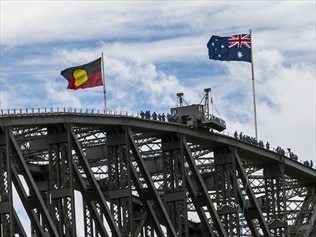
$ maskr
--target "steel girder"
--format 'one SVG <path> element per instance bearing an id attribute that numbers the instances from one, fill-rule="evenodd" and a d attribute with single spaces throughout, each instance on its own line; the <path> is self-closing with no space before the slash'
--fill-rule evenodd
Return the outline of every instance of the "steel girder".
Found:
<path id="1" fill-rule="evenodd" d="M 12 183 L 8 184 L 10 185 L 14 184 L 16 189 L 28 215 L 32 223 L 32 232 L 38 235 L 43 236 L 59 236 L 56 226 L 54 224 L 44 200 L 37 186 L 30 170 L 22 154 L 18 144 L 15 138 L 9 128 L 5 129 L 6 143 L 6 156 L 10 158 L 6 160 L 12 164 L 9 165 L 10 169 L 6 170 L 12 177 Z M 22 174 L 25 182 L 24 184 L 18 174 Z M 7 232 L 12 233 L 10 235 L 14 234 L 14 230 L 12 229 Z"/>
<path id="2" fill-rule="evenodd" d="M 300 210 L 296 220 L 290 234 L 290 236 L 294 237 L 307 236 L 311 236 L 315 235 L 316 231 L 315 222 L 316 224 L 316 188 L 314 187 L 313 187 L 308 188 L 308 189 L 304 199 Z"/>
<path id="3" fill-rule="evenodd" d="M 49 174 L 48 189 L 45 195 L 50 212 L 56 227 L 59 233 L 66 237 L 71 237 L 76 233 L 75 216 L 75 205 L 74 188 L 72 163 L 72 149 L 70 133 L 61 125 L 57 125 L 55 126 L 49 126 L 47 130 L 48 155 L 49 161 Z"/>
<path id="4" fill-rule="evenodd" d="M 315 223 L 315 187 L 301 184 L 298 180 L 285 176 L 284 165 L 287 161 L 280 157 L 281 162 L 267 165 L 254 163 L 254 158 L 249 158 L 244 151 L 233 145 L 209 143 L 180 132 L 170 132 L 152 129 L 146 130 L 127 125 L 98 125 L 91 126 L 68 123 L 57 123 L 16 127 L 2 127 L 0 134 L 0 230 L 1 236 L 26 236 L 30 232 L 35 236 L 117 236 L 281 236 L 312 236 Z M 27 228 L 16 212 L 13 189 L 15 189 L 28 217 L 31 227 Z M 77 216 L 83 216 L 79 227 L 76 220 Z M 82 207 L 76 206 L 78 197 L 82 200 Z M 77 229 L 82 229 L 83 233 L 79 233 Z"/>
<path id="5" fill-rule="evenodd" d="M 8 133 L 4 133 L 0 128 L 0 231 L 1 235 L 8 236 L 12 236 L 16 234 L 20 236 L 26 237 L 26 234 L 15 210 L 13 206 L 12 188 L 12 176 L 10 171 L 11 169 L 10 155 L 10 151 L 5 144 L 10 143 Z"/>
<path id="6" fill-rule="evenodd" d="M 228 236 L 271 236 L 269 229 L 264 219 L 262 211 L 250 182 L 247 174 L 239 156 L 237 149 L 226 146 L 216 148 L 214 156 L 215 158 L 215 177 L 216 201 L 218 208 L 218 212 L 221 217 L 221 222 L 224 223 L 226 231 L 228 232 Z"/>

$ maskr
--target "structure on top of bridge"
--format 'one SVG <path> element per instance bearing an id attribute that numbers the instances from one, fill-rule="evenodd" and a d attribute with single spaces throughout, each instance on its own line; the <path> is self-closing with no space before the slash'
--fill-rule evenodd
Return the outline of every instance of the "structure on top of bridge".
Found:
<path id="1" fill-rule="evenodd" d="M 186 237 L 203 236 L 250 236 L 291 236 L 310 237 L 316 235 L 316 170 L 278 152 L 213 130 L 222 131 L 226 125 L 223 120 L 204 119 L 205 111 L 201 111 L 199 105 L 189 107 L 181 106 L 170 110 L 179 116 L 178 122 L 147 119 L 122 113 L 103 113 L 99 111 L 67 110 L 25 110 L 1 111 L 0 122 L 0 237 L 15 236 L 89 237 L 126 236 L 182 236 Z"/>

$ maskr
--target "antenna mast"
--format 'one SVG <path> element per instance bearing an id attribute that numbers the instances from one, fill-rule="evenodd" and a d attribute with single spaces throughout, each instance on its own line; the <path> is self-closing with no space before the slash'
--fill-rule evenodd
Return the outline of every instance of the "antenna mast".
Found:
<path id="1" fill-rule="evenodd" d="M 205 118 L 209 119 L 209 93 L 211 90 L 211 88 L 206 88 L 204 89 L 205 95 L 205 101 L 204 110 L 204 114 Z"/>
<path id="2" fill-rule="evenodd" d="M 179 102 L 179 107 L 183 107 L 183 95 L 185 95 L 181 92 L 180 92 L 176 94 L 178 98 Z"/>

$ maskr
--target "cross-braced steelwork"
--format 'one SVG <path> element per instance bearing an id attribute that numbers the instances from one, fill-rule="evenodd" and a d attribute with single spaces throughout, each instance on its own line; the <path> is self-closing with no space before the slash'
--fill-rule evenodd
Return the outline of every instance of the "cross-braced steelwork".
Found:
<path id="1" fill-rule="evenodd" d="M 316 235 L 316 170 L 312 166 L 300 163 L 284 154 L 227 135 L 174 122 L 167 122 L 137 117 L 109 114 L 62 111 L 45 111 L 45 113 L 2 113 L 0 119 L 0 237 L 22 236 L 82 237 L 173 236 L 192 237 L 196 236 L 229 237 L 272 236 L 279 237 L 310 237 Z"/>

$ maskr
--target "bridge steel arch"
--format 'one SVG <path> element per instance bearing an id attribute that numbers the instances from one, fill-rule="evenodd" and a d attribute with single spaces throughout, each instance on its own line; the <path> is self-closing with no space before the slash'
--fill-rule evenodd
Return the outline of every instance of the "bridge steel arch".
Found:
<path id="1" fill-rule="evenodd" d="M 220 133 L 192 129 L 180 124 L 117 115 L 74 113 L 55 113 L 5 114 L 0 117 L 0 236 L 55 236 L 67 237 L 74 236 L 103 237 L 138 236 L 142 237 L 153 236 L 222 236 L 292 236 L 316 236 L 316 170 L 278 153 Z M 26 214 L 22 216 L 21 207 Z"/>

